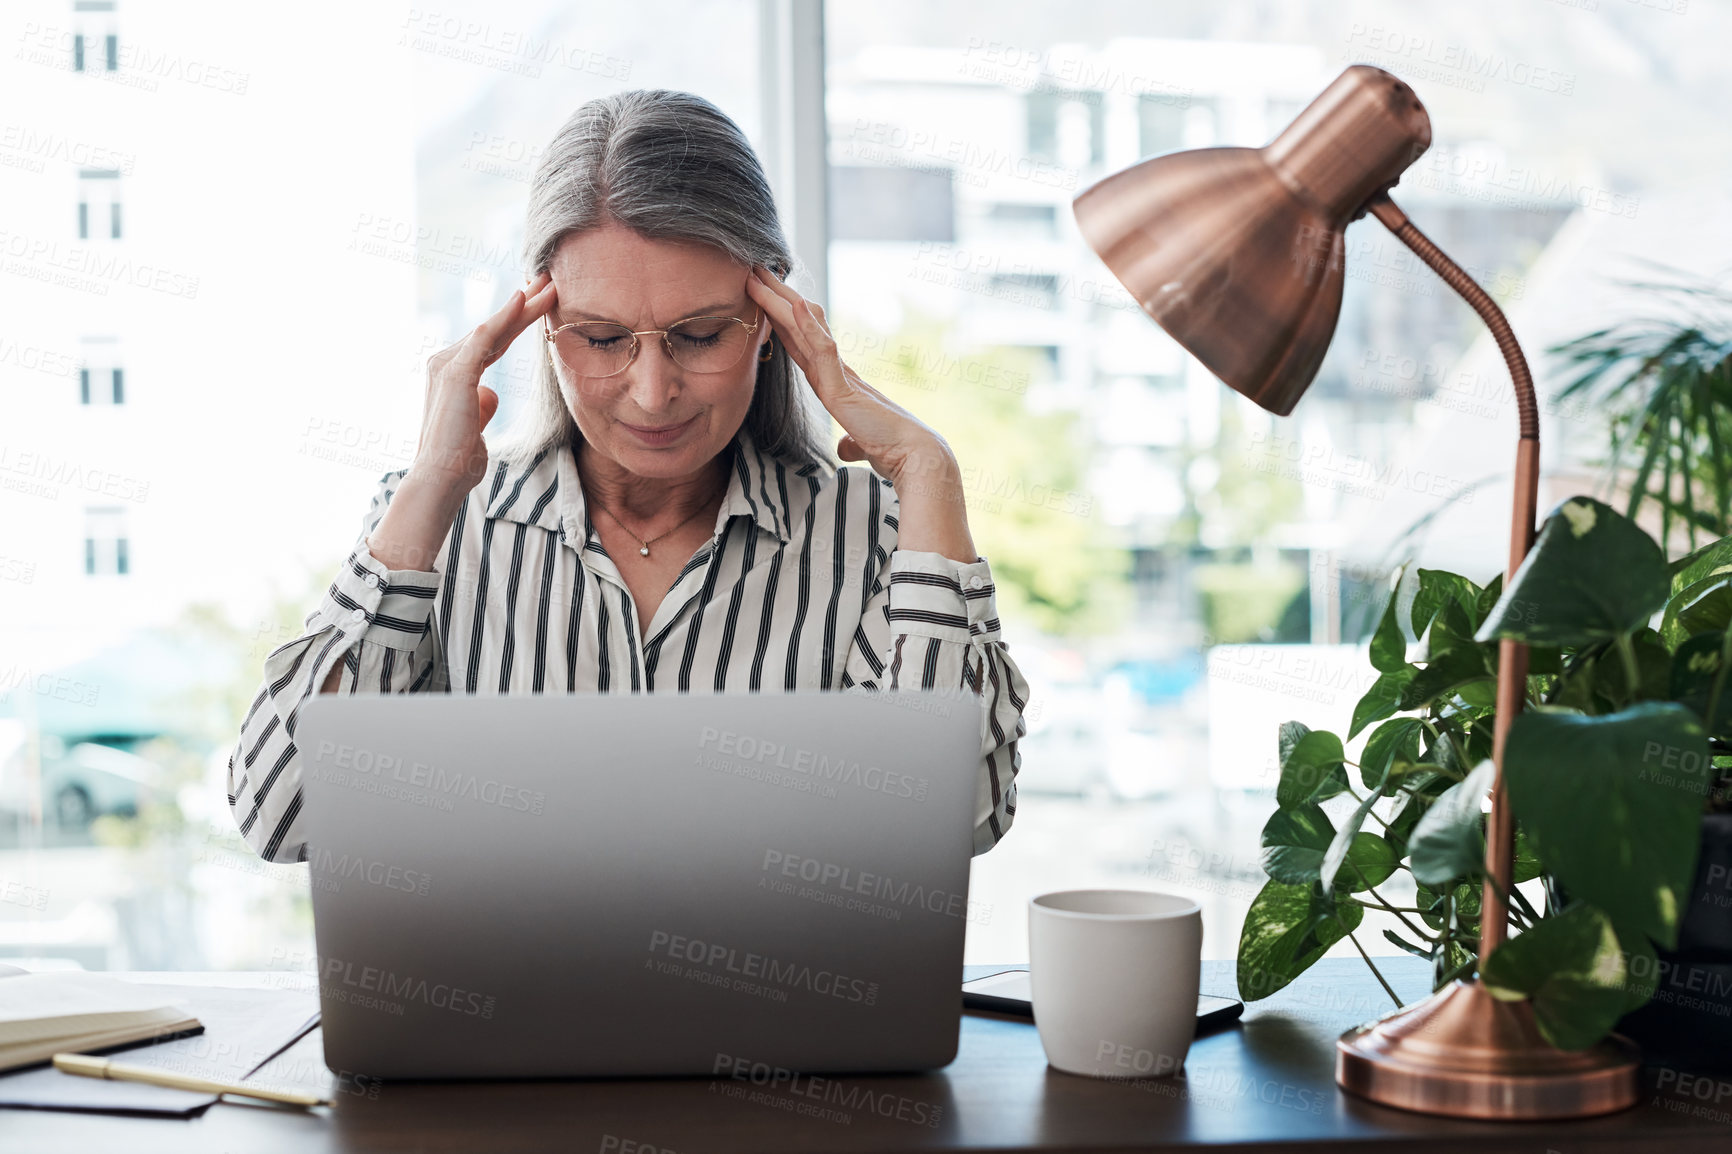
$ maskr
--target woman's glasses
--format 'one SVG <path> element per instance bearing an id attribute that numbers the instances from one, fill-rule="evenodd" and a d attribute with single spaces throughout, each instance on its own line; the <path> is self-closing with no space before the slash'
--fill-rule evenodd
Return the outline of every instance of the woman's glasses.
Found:
<path id="1" fill-rule="evenodd" d="M 679 366 L 694 373 L 718 373 L 734 367 L 745 354 L 758 327 L 760 313 L 749 323 L 739 318 L 706 316 L 686 319 L 664 330 L 630 330 L 623 325 L 607 322 L 575 322 L 549 330 L 545 334 L 564 366 L 575 375 L 585 377 L 608 377 L 624 371 L 636 357 L 641 346 L 639 337 L 658 334 L 669 357 Z"/>

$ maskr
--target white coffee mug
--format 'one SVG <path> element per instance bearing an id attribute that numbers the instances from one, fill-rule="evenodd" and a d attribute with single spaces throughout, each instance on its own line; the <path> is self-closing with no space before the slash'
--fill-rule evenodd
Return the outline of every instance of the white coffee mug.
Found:
<path id="1" fill-rule="evenodd" d="M 1030 900 L 1028 925 L 1032 1007 L 1039 1036 L 1050 1065 L 1064 1072 L 1099 1077 L 1161 1077 L 1179 1072 L 1196 1029 L 1203 924 L 1199 905 L 1188 898 L 1140 890 L 1075 890 L 1043 894 Z"/>

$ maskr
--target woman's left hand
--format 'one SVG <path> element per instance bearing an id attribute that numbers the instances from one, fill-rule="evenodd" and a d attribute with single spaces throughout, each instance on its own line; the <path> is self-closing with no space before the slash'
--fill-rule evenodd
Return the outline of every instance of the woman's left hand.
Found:
<path id="1" fill-rule="evenodd" d="M 876 471 L 894 484 L 934 474 L 941 475 L 955 463 L 948 445 L 939 434 L 871 386 L 842 360 L 821 306 L 806 299 L 761 266 L 755 267 L 747 280 L 747 291 L 768 316 L 773 328 L 823 404 L 845 432 L 836 449 L 842 461 L 868 461 Z"/>

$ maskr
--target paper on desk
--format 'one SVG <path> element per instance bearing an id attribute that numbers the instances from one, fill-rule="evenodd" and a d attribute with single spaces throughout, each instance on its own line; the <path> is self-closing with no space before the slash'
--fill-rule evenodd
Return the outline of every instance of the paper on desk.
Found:
<path id="1" fill-rule="evenodd" d="M 206 1027 L 201 1035 L 111 1052 L 118 1061 L 229 1081 L 242 1080 L 318 1023 L 318 998 L 313 991 L 153 985 L 148 989 L 187 1006 Z M 195 1114 L 215 1103 L 216 1096 L 128 1082 L 102 1080 L 66 1074 L 47 1066 L 0 1075 L 0 1106 L 87 1111 L 120 1111 L 183 1117 Z"/>

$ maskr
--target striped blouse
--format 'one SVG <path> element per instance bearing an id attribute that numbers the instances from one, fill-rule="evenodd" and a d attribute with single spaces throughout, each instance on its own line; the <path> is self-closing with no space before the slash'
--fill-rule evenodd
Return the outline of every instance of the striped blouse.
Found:
<path id="1" fill-rule="evenodd" d="M 445 562 L 434 571 L 388 570 L 366 547 L 407 469 L 382 476 L 357 542 L 298 637 L 272 651 L 228 765 L 229 804 L 245 840 L 268 861 L 306 860 L 299 763 L 294 737 L 298 709 L 339 663 L 341 692 L 731 692 L 965 687 L 981 698 L 981 760 L 978 772 L 974 853 L 984 852 L 1002 838 L 1013 820 L 1028 686 L 1001 638 L 988 562 L 961 563 L 935 552 L 897 550 L 898 500 L 891 483 L 860 466 L 795 465 L 763 454 L 742 429 L 730 447 L 733 469 L 712 538 L 692 555 L 640 637 L 635 603 L 589 519 L 570 445 L 523 462 L 495 458 L 460 510 L 440 550 Z"/>

